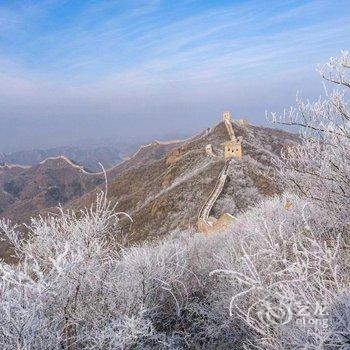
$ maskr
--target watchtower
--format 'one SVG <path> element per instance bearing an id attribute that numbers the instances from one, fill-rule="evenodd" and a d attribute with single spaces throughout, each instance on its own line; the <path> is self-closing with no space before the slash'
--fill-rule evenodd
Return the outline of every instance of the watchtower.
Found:
<path id="1" fill-rule="evenodd" d="M 229 135 L 230 140 L 223 143 L 222 144 L 224 147 L 224 157 L 225 159 L 229 159 L 233 157 L 239 158 L 239 160 L 242 156 L 242 137 L 236 137 L 234 132 L 232 123 L 231 119 L 231 115 L 229 111 L 225 111 L 224 113 L 223 111 L 223 120 Z"/>
<path id="2" fill-rule="evenodd" d="M 224 157 L 225 159 L 229 159 L 233 157 L 235 157 L 239 159 L 241 159 L 242 155 L 242 140 L 239 136 L 236 140 L 230 140 L 223 143 L 222 144 L 224 147 Z"/>
<path id="3" fill-rule="evenodd" d="M 232 122 L 231 121 L 231 115 L 230 111 L 224 111 L 222 115 L 223 116 L 223 120 L 226 121 Z"/>

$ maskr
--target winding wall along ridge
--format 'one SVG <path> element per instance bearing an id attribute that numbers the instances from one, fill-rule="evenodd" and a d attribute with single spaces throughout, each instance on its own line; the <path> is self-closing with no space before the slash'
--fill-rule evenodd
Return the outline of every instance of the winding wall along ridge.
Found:
<path id="1" fill-rule="evenodd" d="M 211 225 L 210 221 L 208 221 L 209 219 L 210 213 L 216 201 L 220 195 L 224 187 L 228 174 L 228 170 L 230 162 L 230 160 L 227 160 L 222 170 L 219 175 L 215 185 L 210 195 L 205 203 L 201 209 L 199 213 L 198 219 L 200 219 L 204 220 L 206 224 Z"/>
<path id="2" fill-rule="evenodd" d="M 237 154 L 230 152 L 227 157 L 225 152 L 226 161 L 223 168 L 219 175 L 215 185 L 207 200 L 203 206 L 200 210 L 198 216 L 198 228 L 200 232 L 205 233 L 215 230 L 220 227 L 223 228 L 227 227 L 228 223 L 232 221 L 234 217 L 228 213 L 223 214 L 217 221 L 215 217 L 213 221 L 210 218 L 210 214 L 215 203 L 222 192 L 228 175 L 228 170 L 231 160 L 233 156 L 237 156 Z M 236 137 L 234 132 L 233 127 L 231 120 L 231 113 L 227 111 L 223 113 L 223 120 L 229 136 L 230 141 L 236 142 L 238 141 Z"/>

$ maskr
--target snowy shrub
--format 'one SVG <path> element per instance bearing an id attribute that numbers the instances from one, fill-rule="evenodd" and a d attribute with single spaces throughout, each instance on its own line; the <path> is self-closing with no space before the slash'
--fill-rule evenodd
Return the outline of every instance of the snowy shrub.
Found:
<path id="1" fill-rule="evenodd" d="M 179 262 L 179 247 L 169 245 L 163 250 L 159 247 L 159 254 L 147 254 L 146 249 L 140 257 L 135 250 L 131 249 L 127 253 L 118 243 L 113 234 L 118 217 L 113 208 L 108 207 L 104 196 L 100 195 L 95 206 L 77 216 L 72 213 L 62 213 L 57 217 L 33 219 L 28 239 L 21 240 L 18 232 L 5 221 L 1 221 L 1 229 L 13 244 L 20 259 L 19 265 L 11 266 L 4 263 L 0 263 L 0 291 L 1 295 L 0 310 L 0 348 L 5 349 L 56 349 L 60 348 L 73 349 L 77 348 L 92 349 L 98 348 L 109 349 L 127 348 L 153 337 L 154 331 L 149 314 L 156 314 L 162 312 L 158 305 L 167 303 L 169 312 L 178 312 L 179 302 L 176 293 L 181 294 L 181 285 L 174 291 L 178 278 L 184 271 Z"/>
<path id="2" fill-rule="evenodd" d="M 299 322 L 298 308 L 306 307 L 312 313 L 315 307 L 329 311 L 339 295 L 349 292 L 350 278 L 347 270 L 350 260 L 341 234 L 329 236 L 330 223 L 322 210 L 290 195 L 282 200 L 271 200 L 263 203 L 238 220 L 229 233 L 229 247 L 222 249 L 218 254 L 222 267 L 213 271 L 211 275 L 220 275 L 226 282 L 221 289 L 215 291 L 223 296 L 219 301 L 228 304 L 231 316 L 240 318 L 247 324 L 259 340 L 259 349 L 298 349 L 303 345 L 305 349 L 320 349 L 330 340 L 329 327 L 333 327 L 331 317 L 327 318 L 328 327 L 321 328 L 318 324 L 308 327 Z M 283 205 L 286 200 L 293 205 L 287 210 Z"/>
<path id="3" fill-rule="evenodd" d="M 291 194 L 281 198 L 271 199 L 242 215 L 227 232 L 207 237 L 189 232 L 178 232 L 159 242 L 126 248 L 120 245 L 114 234 L 118 218 L 113 210 L 99 200 L 96 207 L 77 216 L 72 213 L 62 213 L 57 217 L 33 220 L 29 238 L 23 242 L 9 224 L 3 221 L 0 226 L 14 244 L 21 259 L 16 267 L 1 262 L 0 345 L 2 349 L 169 349 L 208 348 L 237 349 L 260 344 L 260 349 L 282 349 L 292 349 L 302 344 L 318 344 L 309 349 L 328 343 L 344 343 L 348 335 L 347 312 L 341 311 L 348 295 L 349 277 L 345 272 L 349 261 L 340 235 L 331 234 L 331 223 L 322 210 Z M 260 317 L 268 305 L 276 306 L 297 303 L 315 303 L 321 300 L 329 310 L 329 327 L 322 331 L 317 327 L 305 329 L 292 320 L 286 324 L 268 324 Z"/>

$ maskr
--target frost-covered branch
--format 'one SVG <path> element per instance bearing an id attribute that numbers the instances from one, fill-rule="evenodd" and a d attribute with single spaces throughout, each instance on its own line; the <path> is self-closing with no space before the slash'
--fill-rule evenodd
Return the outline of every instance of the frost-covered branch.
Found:
<path id="1" fill-rule="evenodd" d="M 339 219 L 339 223 L 344 220 L 350 208 L 350 113 L 346 97 L 349 87 L 349 52 L 342 52 L 340 58 L 331 58 L 328 64 L 320 69 L 321 76 L 328 82 L 335 83 L 344 89 L 336 89 L 329 93 L 326 90 L 326 98 L 313 102 L 304 102 L 297 96 L 297 107 L 291 109 L 280 116 L 272 113 L 271 117 L 272 121 L 286 125 L 292 125 L 301 127 L 302 145 L 290 148 L 282 154 L 282 159 L 274 160 L 279 178 L 288 189 L 308 198 L 329 209 L 332 214 Z"/>

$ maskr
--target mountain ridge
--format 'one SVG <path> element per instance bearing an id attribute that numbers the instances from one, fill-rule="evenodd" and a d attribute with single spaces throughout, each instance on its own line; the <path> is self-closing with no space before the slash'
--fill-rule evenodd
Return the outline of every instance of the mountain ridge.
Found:
<path id="1" fill-rule="evenodd" d="M 62 205 L 65 210 L 73 210 L 78 212 L 85 207 L 90 207 L 94 202 L 98 192 L 105 189 L 105 177 L 107 178 L 108 188 L 107 199 L 116 207 L 116 211 L 127 212 L 133 219 L 133 223 L 125 219 L 121 219 L 119 231 L 131 244 L 146 240 L 156 239 L 178 229 L 197 228 L 198 213 L 210 194 L 225 163 L 222 144 L 228 137 L 225 123 L 221 122 L 187 139 L 166 142 L 156 141 L 141 146 L 131 157 L 103 172 L 96 173 L 88 172 L 65 156 L 51 157 L 32 167 L 10 166 L 0 166 L 0 217 L 6 218 L 18 223 L 29 221 L 30 217 L 57 211 L 57 205 Z M 238 136 L 243 138 L 243 156 L 241 160 L 233 159 L 228 170 L 228 180 L 213 207 L 213 216 L 219 216 L 225 212 L 234 215 L 245 210 L 263 198 L 279 193 L 278 186 L 270 179 L 261 175 L 271 164 L 272 159 L 279 156 L 282 149 L 298 142 L 298 136 L 280 130 L 249 125 L 241 125 L 235 122 L 233 126 Z M 209 144 L 215 151 L 216 157 L 209 156 L 206 149 Z"/>
<path id="2" fill-rule="evenodd" d="M 163 157 L 150 164 L 143 164 L 134 169 L 130 168 L 120 172 L 113 180 L 108 182 L 108 198 L 116 209 L 130 214 L 133 219 L 132 225 L 126 219 L 122 231 L 127 230 L 131 241 L 135 242 L 149 238 L 156 238 L 176 229 L 196 227 L 197 213 L 209 194 L 221 171 L 224 163 L 223 154 L 221 143 L 227 139 L 227 133 L 223 123 L 219 123 L 196 138 L 188 140 L 172 150 Z M 243 126 L 235 123 L 234 127 L 239 136 L 243 136 L 244 157 L 242 161 L 234 160 L 229 174 L 231 179 L 223 191 L 223 195 L 214 206 L 214 212 L 222 211 L 227 204 L 227 196 L 233 196 L 232 183 L 239 188 L 235 190 L 236 195 L 243 195 L 245 190 L 252 192 L 252 198 L 256 199 L 278 193 L 277 185 L 251 170 L 258 165 L 262 169 L 266 170 L 271 164 L 272 157 L 278 157 L 283 148 L 298 142 L 298 136 L 278 130 L 251 126 Z M 96 189 L 70 203 L 68 207 L 78 210 L 93 203 L 96 193 Z M 236 209 L 228 208 L 228 212 L 242 211 L 253 204 L 245 197 L 240 203 L 236 203 Z M 216 158 L 208 157 L 204 148 L 209 144 L 213 145 L 218 155 Z M 182 204 L 188 200 L 188 206 Z M 235 179 L 235 172 L 240 174 Z M 249 181 L 242 184 L 242 180 Z"/>

